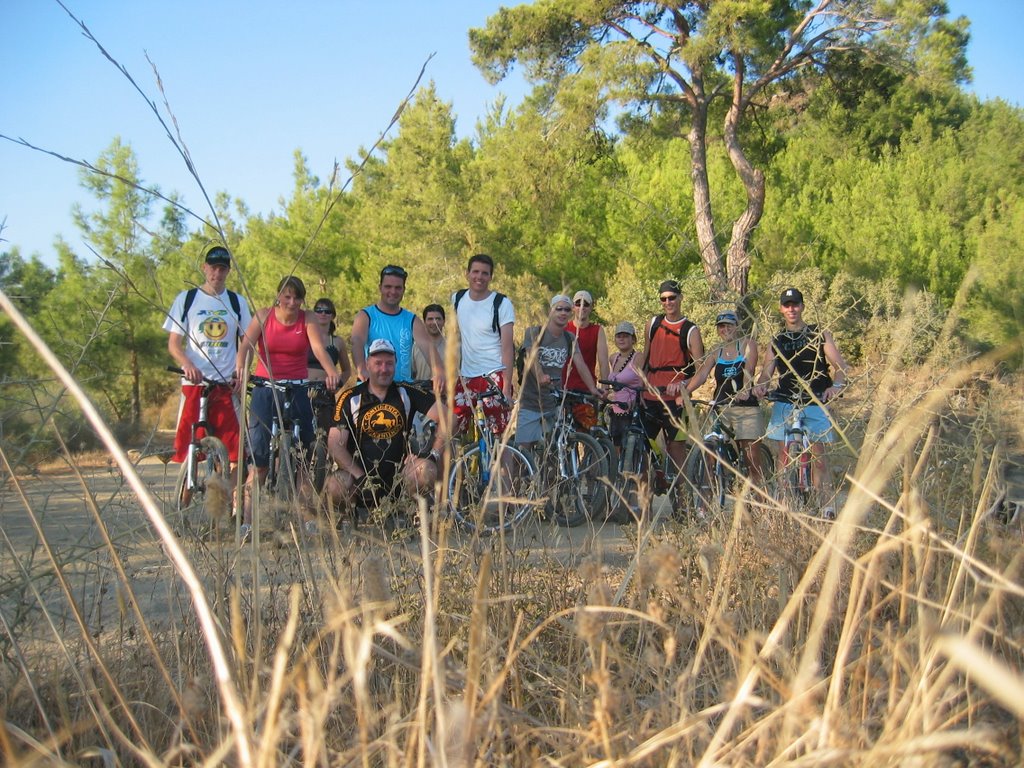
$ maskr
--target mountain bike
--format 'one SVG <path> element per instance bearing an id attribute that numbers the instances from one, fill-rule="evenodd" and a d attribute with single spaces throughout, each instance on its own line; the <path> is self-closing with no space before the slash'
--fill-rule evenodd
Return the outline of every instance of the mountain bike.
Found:
<path id="1" fill-rule="evenodd" d="M 509 530 L 525 518 L 533 505 L 530 496 L 534 467 L 530 459 L 516 447 L 506 444 L 503 439 L 489 428 L 484 410 L 484 400 L 492 400 L 505 407 L 508 402 L 491 373 L 488 388 L 483 392 L 473 394 L 473 418 L 468 438 L 460 443 L 449 471 L 447 488 L 448 496 L 447 506 L 449 514 L 466 530 L 486 535 Z"/>
<path id="2" fill-rule="evenodd" d="M 805 405 L 798 403 L 791 403 L 776 392 L 769 392 L 764 399 L 773 402 L 789 403 L 792 407 L 784 425 L 784 437 L 781 454 L 781 470 L 780 491 L 784 493 L 793 501 L 799 504 L 804 504 L 809 500 L 814 490 L 811 475 L 811 464 L 812 460 L 811 443 L 804 426 L 803 413 Z"/>
<path id="3" fill-rule="evenodd" d="M 249 392 L 258 387 L 271 388 L 280 397 L 275 397 L 275 408 L 270 430 L 270 447 L 268 469 L 264 487 L 275 500 L 281 508 L 287 508 L 298 495 L 300 469 L 303 465 L 304 454 L 302 450 L 300 423 L 292 416 L 293 397 L 308 397 L 308 391 L 326 388 L 322 382 L 308 382 L 304 380 L 271 380 L 260 377 L 252 377 L 249 381 Z"/>
<path id="4" fill-rule="evenodd" d="M 205 508 L 207 489 L 214 483 L 221 484 L 230 500 L 230 485 L 228 480 L 229 464 L 227 449 L 221 440 L 211 432 L 208 422 L 208 400 L 210 390 L 217 387 L 232 387 L 230 383 L 211 380 L 204 378 L 201 384 L 198 418 L 191 426 L 191 436 L 185 460 L 181 465 L 175 485 L 175 509 L 180 515 L 192 507 Z M 179 367 L 167 366 L 167 370 L 183 376 L 184 371 Z M 200 429 L 206 432 L 202 438 L 198 437 Z"/>
<path id="5" fill-rule="evenodd" d="M 309 395 L 314 415 L 314 441 L 309 450 L 310 476 L 314 491 L 318 495 L 322 493 L 329 467 L 330 461 L 327 444 L 328 430 L 320 416 L 322 412 L 328 409 L 332 411 L 336 401 L 333 393 L 326 389 L 326 385 L 322 382 L 316 382 L 310 381 L 308 389 Z"/>
<path id="6" fill-rule="evenodd" d="M 692 404 L 708 407 L 710 420 L 709 428 L 702 440 L 703 447 L 699 447 L 692 451 L 687 461 L 686 476 L 690 489 L 693 508 L 698 516 L 705 519 L 724 510 L 727 495 L 731 490 L 737 475 L 750 477 L 750 470 L 745 455 L 736 442 L 734 434 L 721 419 L 721 407 L 716 403 L 693 399 Z M 773 463 L 770 450 L 761 442 L 757 442 L 752 449 L 761 452 L 761 464 L 766 476 L 770 476 Z"/>
<path id="7" fill-rule="evenodd" d="M 604 515 L 608 500 L 608 462 L 605 448 L 590 434 L 576 430 L 572 412 L 572 405 L 594 399 L 590 394 L 552 388 L 549 394 L 557 403 L 552 431 L 543 438 L 541 455 L 536 458 L 538 495 L 547 499 L 546 510 L 551 520 L 564 527 L 575 527 L 590 519 L 601 519 Z"/>
<path id="8" fill-rule="evenodd" d="M 617 480 L 610 504 L 609 519 L 631 518 L 639 521 L 646 506 L 654 495 L 669 493 L 676 483 L 677 473 L 674 463 L 668 455 L 658 449 L 657 444 L 648 439 L 643 421 L 643 401 L 641 394 L 647 390 L 643 387 L 635 387 L 613 380 L 599 381 L 617 391 L 627 390 L 636 393 L 629 411 L 630 422 L 621 447 L 618 452 L 617 471 Z"/>

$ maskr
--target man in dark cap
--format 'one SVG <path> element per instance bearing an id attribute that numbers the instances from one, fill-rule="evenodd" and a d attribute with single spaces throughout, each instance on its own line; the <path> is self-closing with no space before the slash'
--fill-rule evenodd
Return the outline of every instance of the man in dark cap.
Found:
<path id="1" fill-rule="evenodd" d="M 659 285 L 659 299 L 664 313 L 650 319 L 646 326 L 644 351 L 640 366 L 648 378 L 648 391 L 644 393 L 644 423 L 648 438 L 656 438 L 659 432 L 664 432 L 667 450 L 677 468 L 682 471 L 686 456 L 685 434 L 681 430 L 683 423 L 680 396 L 685 394 L 687 382 L 695 375 L 697 361 L 704 357 L 704 345 L 699 327 L 683 315 L 681 309 L 682 290 L 677 280 L 668 279 Z"/>
<path id="2" fill-rule="evenodd" d="M 183 372 L 181 405 L 175 443 L 174 461 L 184 462 L 191 439 L 191 428 L 198 418 L 200 387 L 204 379 L 223 383 L 227 386 L 211 388 L 208 394 L 208 421 L 215 435 L 225 444 L 233 469 L 237 461 L 239 430 L 235 399 L 230 385 L 236 377 L 236 358 L 239 339 L 249 325 L 251 318 L 249 307 L 239 295 L 227 289 L 225 284 L 231 268 L 231 253 L 221 245 L 212 245 L 205 253 L 202 269 L 205 279 L 203 285 L 180 292 L 168 312 L 163 328 L 168 334 L 168 352 Z"/>
<path id="3" fill-rule="evenodd" d="M 822 510 L 822 517 L 834 517 L 831 477 L 824 445 L 836 440 L 829 415 L 822 406 L 840 393 L 846 383 L 848 366 L 830 332 L 803 320 L 804 300 L 800 289 L 790 287 L 784 290 L 780 297 L 780 309 L 785 325 L 784 330 L 773 338 L 755 389 L 756 396 L 763 397 L 774 374 L 778 373 L 777 396 L 783 401 L 774 403 L 766 436 L 780 445 L 785 439 L 785 425 L 795 405 L 802 406 L 805 430 L 811 442 L 811 482 L 826 500 Z"/>

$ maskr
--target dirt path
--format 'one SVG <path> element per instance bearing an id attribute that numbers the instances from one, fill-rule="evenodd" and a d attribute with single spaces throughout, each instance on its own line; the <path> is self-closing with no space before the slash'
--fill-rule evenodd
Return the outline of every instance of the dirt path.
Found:
<path id="1" fill-rule="evenodd" d="M 10 480 L 0 490 L 0 608 L 8 613 L 42 601 L 60 622 L 70 618 L 66 600 L 59 587 L 47 547 L 70 583 L 92 626 L 109 629 L 124 609 L 126 598 L 115 568 L 114 553 L 106 546 L 80 481 L 71 473 L 19 477 L 17 487 Z M 142 611 L 150 620 L 167 620 L 188 609 L 177 577 L 139 503 L 117 468 L 112 465 L 82 471 L 86 486 L 95 503 Z M 596 555 L 613 567 L 625 568 L 635 552 L 636 528 L 615 525 L 587 526 L 566 530 L 536 520 L 523 526 L 505 543 L 518 550 L 529 548 L 529 558 L 556 560 L 564 568 L 577 567 L 583 559 Z M 251 564 L 254 550 L 251 546 L 237 547 L 229 530 L 220 537 L 202 539 L 187 535 L 181 538 L 212 594 L 220 591 L 226 581 L 254 571 L 238 565 Z M 265 536 L 258 551 L 262 576 L 280 587 L 306 579 L 294 539 L 288 532 Z M 182 529 L 170 505 L 177 469 L 150 457 L 137 464 L 139 474 L 161 504 L 173 528 Z M 359 529 L 354 547 L 349 547 L 353 567 L 370 552 L 380 552 L 385 540 L 379 531 Z M 387 542 L 401 558 L 416 562 L 422 557 L 419 536 L 410 531 Z M 314 560 L 327 566 L 331 559 L 321 545 L 332 540 L 300 542 Z M 470 543 L 454 532 L 447 543 L 452 549 L 465 548 Z"/>

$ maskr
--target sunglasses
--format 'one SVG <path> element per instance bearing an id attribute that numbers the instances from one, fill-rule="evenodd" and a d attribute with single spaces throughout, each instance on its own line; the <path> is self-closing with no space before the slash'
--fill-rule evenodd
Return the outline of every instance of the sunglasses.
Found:
<path id="1" fill-rule="evenodd" d="M 408 275 L 405 269 L 399 266 L 389 265 L 383 268 L 381 272 L 381 277 L 392 276 L 396 276 L 404 280 Z"/>
<path id="2" fill-rule="evenodd" d="M 669 301 L 675 301 L 679 299 L 679 295 L 663 295 L 658 297 L 661 303 L 671 302 Z"/>
<path id="3" fill-rule="evenodd" d="M 574 302 L 576 307 L 591 307 L 591 303 L 581 299 Z"/>
<path id="4" fill-rule="evenodd" d="M 554 308 L 554 311 L 559 312 L 572 312 L 571 308 L 567 307 L 560 306 Z"/>
<path id="5" fill-rule="evenodd" d="M 333 315 L 336 313 L 328 307 L 316 307 L 314 310 L 315 314 Z"/>

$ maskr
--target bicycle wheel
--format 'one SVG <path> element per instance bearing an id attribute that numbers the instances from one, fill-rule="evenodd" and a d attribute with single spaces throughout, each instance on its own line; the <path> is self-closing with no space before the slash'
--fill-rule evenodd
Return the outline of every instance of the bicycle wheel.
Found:
<path id="1" fill-rule="evenodd" d="M 217 437 L 208 436 L 201 439 L 194 457 L 194 478 L 192 484 L 188 483 L 188 465 L 187 461 L 180 466 L 175 488 L 175 503 L 177 513 L 183 513 L 191 508 L 203 509 L 211 517 L 219 518 L 227 513 L 231 496 L 228 478 L 229 462 L 226 448 Z"/>
<path id="2" fill-rule="evenodd" d="M 689 491 L 689 500 L 693 514 L 701 519 L 707 519 L 724 507 L 725 487 L 721 463 L 716 456 L 695 448 L 687 460 L 685 475 Z"/>
<path id="3" fill-rule="evenodd" d="M 605 483 L 608 473 L 604 450 L 595 438 L 585 433 L 573 432 L 566 438 L 565 475 L 552 478 L 550 491 L 553 504 L 551 516 L 554 522 L 563 527 L 575 527 L 590 519 L 598 519 L 604 515 L 607 501 L 607 487 Z M 552 466 L 557 476 L 559 463 L 555 461 Z"/>
<path id="4" fill-rule="evenodd" d="M 322 493 L 328 470 L 329 459 L 327 447 L 327 435 L 323 430 L 317 429 L 316 437 L 310 452 L 310 478 L 315 492 L 318 496 Z"/>
<path id="5" fill-rule="evenodd" d="M 612 492 L 611 502 L 612 510 L 607 518 L 614 522 L 627 523 L 641 518 L 643 499 L 642 485 L 649 484 L 649 456 L 644 444 L 644 437 L 634 434 L 627 434 L 622 447 L 616 480 L 616 490 Z"/>
<path id="6" fill-rule="evenodd" d="M 532 506 L 529 496 L 534 470 L 532 463 L 520 450 L 512 446 L 498 447 L 499 456 L 485 466 L 479 445 L 474 446 L 462 454 L 453 462 L 448 479 L 448 510 L 455 520 L 468 531 L 486 535 L 510 529 L 526 516 Z"/>
<path id="7" fill-rule="evenodd" d="M 794 505 L 806 503 L 810 489 L 810 470 L 809 457 L 805 453 L 801 442 L 793 440 L 786 443 L 784 449 L 783 459 L 782 482 L 786 493 Z"/>

